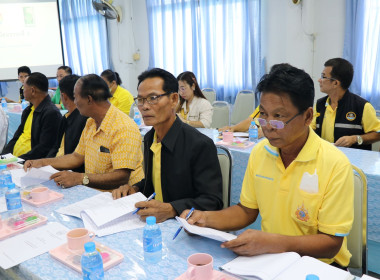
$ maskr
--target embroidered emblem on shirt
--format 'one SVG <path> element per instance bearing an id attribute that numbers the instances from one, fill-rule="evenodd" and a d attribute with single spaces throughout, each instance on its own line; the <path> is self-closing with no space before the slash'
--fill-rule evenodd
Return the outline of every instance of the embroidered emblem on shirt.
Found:
<path id="1" fill-rule="evenodd" d="M 349 121 L 354 121 L 356 118 L 356 114 L 353 112 L 348 112 L 346 115 L 346 119 Z"/>
<path id="2" fill-rule="evenodd" d="M 296 212 L 295 213 L 297 218 L 302 221 L 307 222 L 309 219 L 310 218 L 308 214 L 308 210 L 304 207 L 304 204 L 302 204 L 302 206 L 297 208 Z"/>

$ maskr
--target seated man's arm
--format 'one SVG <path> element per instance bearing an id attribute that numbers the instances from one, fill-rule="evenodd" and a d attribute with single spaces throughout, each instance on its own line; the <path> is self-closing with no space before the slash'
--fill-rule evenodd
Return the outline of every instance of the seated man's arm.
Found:
<path id="1" fill-rule="evenodd" d="M 192 148 L 192 155 L 190 161 L 191 166 L 189 172 L 192 179 L 192 186 L 195 197 L 190 197 L 169 202 L 179 215 L 183 210 L 193 208 L 200 210 L 220 210 L 223 206 L 222 197 L 223 185 L 221 172 L 215 145 L 213 143 L 209 138 L 204 137 L 201 139 L 197 140 L 197 142 Z"/>
<path id="2" fill-rule="evenodd" d="M 362 124 L 365 134 L 360 135 L 363 140 L 363 144 L 367 145 L 375 142 L 380 141 L 380 120 L 377 118 L 375 109 L 373 107 L 368 101 L 364 108 L 362 120 Z M 336 146 L 349 147 L 357 143 L 357 135 L 353 135 L 349 136 L 344 136 L 338 139 L 335 144 Z"/>
<path id="3" fill-rule="evenodd" d="M 51 158 L 47 158 L 36 160 L 27 160 L 24 164 L 24 170 L 26 171 L 30 168 L 37 168 L 45 166 L 50 165 L 56 169 L 61 170 L 67 170 L 76 168 L 81 166 L 84 162 L 84 156 L 75 152 L 74 153 L 65 155 L 59 157 Z"/>

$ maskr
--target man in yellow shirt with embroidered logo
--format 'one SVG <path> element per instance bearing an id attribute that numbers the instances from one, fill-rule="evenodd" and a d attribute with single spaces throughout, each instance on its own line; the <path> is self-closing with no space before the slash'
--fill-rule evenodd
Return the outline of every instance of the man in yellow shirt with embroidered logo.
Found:
<path id="1" fill-rule="evenodd" d="M 276 69 L 263 77 L 257 87 L 261 93 L 259 122 L 266 138 L 253 148 L 245 174 L 239 204 L 217 212 L 208 212 L 195 211 L 188 221 L 189 223 L 224 230 L 236 230 L 244 228 L 254 222 L 260 212 L 262 219 L 262 231 L 248 229 L 231 241 L 222 243 L 222 247 L 228 248 L 240 255 L 254 255 L 292 251 L 317 258 L 339 267 L 347 267 L 351 256 L 348 250 L 346 237 L 349 233 L 353 222 L 353 173 L 351 165 L 345 155 L 334 146 L 318 137 L 309 126 L 313 118 L 314 85 L 309 75 L 302 70 L 289 66 L 276 65 Z M 181 214 L 182 218 L 188 213 L 187 209 Z"/>

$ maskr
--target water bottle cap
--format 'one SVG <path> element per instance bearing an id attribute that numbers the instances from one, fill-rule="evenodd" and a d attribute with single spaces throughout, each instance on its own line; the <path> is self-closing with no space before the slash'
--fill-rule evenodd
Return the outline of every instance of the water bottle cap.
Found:
<path id="1" fill-rule="evenodd" d="M 6 170 L 7 166 L 5 165 L 0 165 L 0 171 L 5 170 Z"/>
<path id="2" fill-rule="evenodd" d="M 156 217 L 154 216 L 150 216 L 146 218 L 146 221 L 148 225 L 152 225 L 156 224 Z"/>
<path id="3" fill-rule="evenodd" d="M 311 274 L 309 274 L 307 275 L 305 280 L 319 280 L 319 277 L 317 275 Z"/>
<path id="4" fill-rule="evenodd" d="M 8 189 L 14 189 L 15 187 L 15 183 L 9 183 L 6 185 Z"/>
<path id="5" fill-rule="evenodd" d="M 256 125 L 255 121 L 253 119 L 251 122 L 251 125 Z"/>
<path id="6" fill-rule="evenodd" d="M 94 242 L 88 242 L 84 244 L 84 247 L 85 251 L 89 253 L 95 251 L 96 247 Z"/>

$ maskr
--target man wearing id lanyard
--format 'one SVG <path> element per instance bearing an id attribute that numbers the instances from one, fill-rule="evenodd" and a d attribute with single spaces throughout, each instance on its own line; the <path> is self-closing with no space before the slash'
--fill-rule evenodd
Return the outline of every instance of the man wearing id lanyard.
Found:
<path id="1" fill-rule="evenodd" d="M 350 232 L 353 221 L 353 170 L 347 157 L 333 145 L 321 139 L 309 126 L 313 118 L 314 85 L 309 75 L 302 70 L 286 65 L 276 65 L 276 69 L 263 77 L 257 87 L 261 93 L 259 122 L 267 139 L 260 142 L 252 149 L 242 186 L 239 204 L 230 207 L 221 211 L 194 211 L 188 223 L 227 231 L 242 229 L 253 223 L 260 212 L 262 231 L 247 229 L 234 240 L 222 243 L 222 247 L 227 248 L 240 255 L 250 256 L 270 253 L 293 252 L 317 258 L 327 263 L 339 267 L 348 267 L 351 255 L 348 250 L 346 237 Z M 184 211 L 180 216 L 184 219 L 189 211 Z"/>
<path id="2" fill-rule="evenodd" d="M 77 185 L 83 185 L 99 189 L 107 190 L 111 190 L 128 183 L 133 184 L 139 182 L 144 176 L 142 168 L 141 136 L 138 128 L 134 121 L 118 109 L 108 102 L 110 95 L 108 86 L 102 78 L 94 74 L 90 74 L 80 78 L 76 83 L 74 89 L 74 102 L 81 115 L 89 117 L 78 144 L 73 153 L 57 157 L 30 161 L 25 162 L 24 167 L 25 170 L 32 167 L 38 167 L 50 165 L 59 170 L 64 170 L 73 169 L 85 164 L 85 173 L 62 171 L 52 175 L 51 177 L 57 184 L 63 188 L 71 187 Z"/>
<path id="3" fill-rule="evenodd" d="M 142 115 L 145 124 L 154 127 L 144 136 L 144 164 L 145 178 L 138 183 L 125 185 L 113 191 L 113 198 L 119 198 L 139 191 L 148 197 L 154 192 L 156 193 L 155 199 L 138 203 L 134 206 L 141 209 L 136 213 L 144 219 L 148 216 L 155 216 L 158 223 L 180 214 L 184 209 L 192 207 L 203 210 L 217 210 L 223 208 L 222 195 L 222 178 L 215 145 L 212 140 L 195 129 L 181 121 L 175 113 L 178 102 L 178 81 L 172 74 L 162 69 L 155 68 L 142 73 L 138 78 L 138 95 L 135 101 Z"/>

